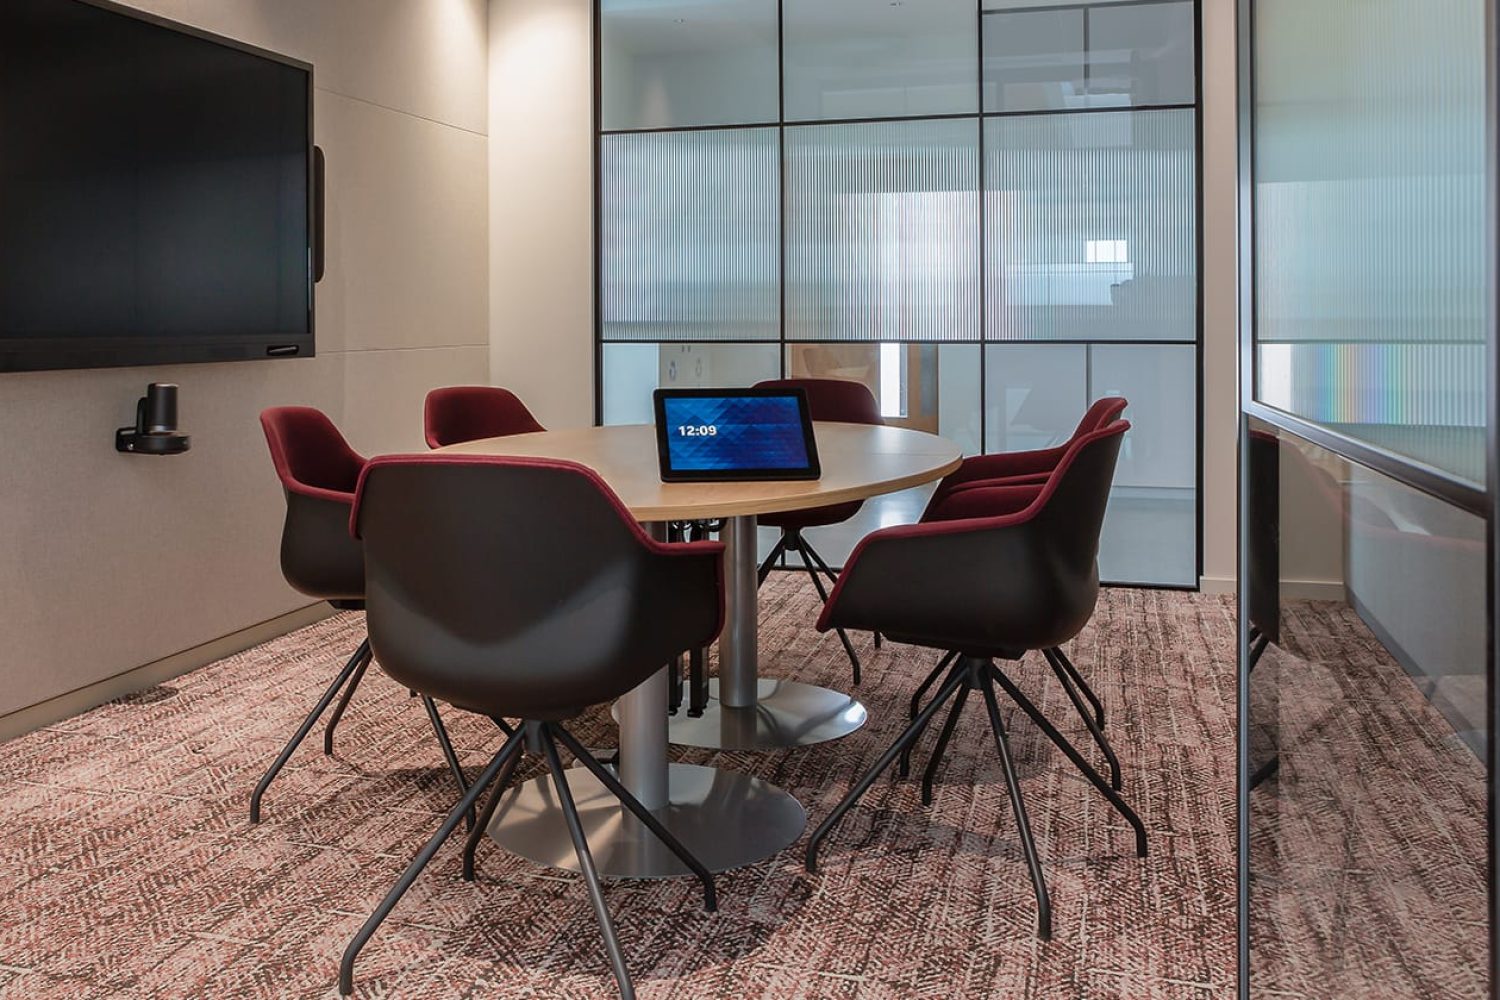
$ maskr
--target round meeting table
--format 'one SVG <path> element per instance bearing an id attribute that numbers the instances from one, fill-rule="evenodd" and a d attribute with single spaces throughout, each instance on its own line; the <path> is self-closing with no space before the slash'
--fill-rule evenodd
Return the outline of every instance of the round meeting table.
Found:
<path id="1" fill-rule="evenodd" d="M 719 677 L 710 690 L 716 695 L 699 718 L 688 717 L 685 708 L 669 716 L 669 674 L 667 666 L 618 701 L 620 780 L 712 871 L 724 871 L 761 861 L 795 842 L 806 825 L 806 811 L 788 792 L 737 771 L 667 762 L 668 743 L 736 750 L 797 746 L 840 737 L 864 725 L 866 708 L 852 696 L 801 683 L 759 678 L 757 637 L 758 615 L 757 516 L 861 500 L 933 482 L 957 468 L 962 458 L 958 446 L 936 435 L 897 427 L 815 421 L 814 430 L 822 472 L 819 480 L 665 483 L 660 479 L 655 428 L 651 425 L 608 426 L 537 432 L 468 442 L 439 449 L 442 453 L 550 458 L 578 462 L 599 474 L 638 521 L 660 539 L 671 522 L 723 521 L 725 621 L 719 640 Z M 599 873 L 615 878 L 656 878 L 688 874 L 687 868 L 640 825 L 596 779 L 582 769 L 568 777 Z M 576 869 L 576 858 L 549 777 L 542 775 L 507 792 L 489 826 L 489 835 L 504 848 L 545 866 Z"/>

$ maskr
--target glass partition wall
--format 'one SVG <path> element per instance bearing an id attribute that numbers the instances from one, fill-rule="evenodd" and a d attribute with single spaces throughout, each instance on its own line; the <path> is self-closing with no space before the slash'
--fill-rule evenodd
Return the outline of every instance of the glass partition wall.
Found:
<path id="1" fill-rule="evenodd" d="M 1240 0 L 1241 170 L 1240 761 L 1240 996 L 1460 1000 L 1495 997 L 1495 559 L 1495 130 L 1493 0 Z"/>
<path id="2" fill-rule="evenodd" d="M 1111 581 L 1196 587 L 1198 576 L 1199 312 L 1197 10 L 1192 0 L 894 0 L 599 0 L 597 7 L 598 418 L 605 423 L 649 422 L 651 389 L 659 385 L 742 385 L 782 375 L 848 378 L 870 386 L 888 422 L 944 434 L 972 453 L 1045 447 L 1063 441 L 1092 399 L 1123 394 L 1133 426 L 1122 456 L 1101 550 L 1101 573 Z M 920 492 L 873 500 L 852 524 L 808 532 L 815 546 L 837 564 L 868 529 L 916 518 L 926 497 Z"/>

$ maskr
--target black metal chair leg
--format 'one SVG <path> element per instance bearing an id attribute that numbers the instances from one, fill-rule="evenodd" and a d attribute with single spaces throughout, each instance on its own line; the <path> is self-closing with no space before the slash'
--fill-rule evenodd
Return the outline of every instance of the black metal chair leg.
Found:
<path id="1" fill-rule="evenodd" d="M 682 705 L 684 689 L 684 675 L 682 667 L 682 656 L 680 655 L 672 658 L 669 664 L 669 684 L 668 713 L 675 715 Z"/>
<path id="2" fill-rule="evenodd" d="M 489 716 L 490 720 L 501 730 L 504 735 L 508 737 L 514 735 L 517 730 L 511 726 L 502 718 L 498 716 Z"/>
<path id="3" fill-rule="evenodd" d="M 356 650 L 276 759 L 265 773 L 252 794 L 250 805 L 250 823 L 260 822 L 261 802 L 264 793 L 297 748 L 303 741 L 344 684 L 368 661 L 371 655 L 369 638 L 366 638 Z"/>
<path id="4" fill-rule="evenodd" d="M 343 716 L 352 697 L 361 682 L 372 659 L 367 657 L 356 670 L 343 690 L 325 727 L 323 743 L 325 756 L 332 756 L 334 751 L 334 733 L 339 722 Z"/>
<path id="5" fill-rule="evenodd" d="M 877 631 L 873 633 L 872 632 L 874 648 L 878 649 L 882 648 L 882 634 Z"/>
<path id="6" fill-rule="evenodd" d="M 917 688 L 911 699 L 908 719 L 915 720 L 920 712 L 922 698 L 958 655 L 956 651 L 950 651 L 944 655 L 935 667 Z M 911 744 L 901 754 L 898 770 L 900 777 L 905 778 L 910 775 L 910 757 L 915 744 Z"/>
<path id="7" fill-rule="evenodd" d="M 784 555 L 786 550 L 786 537 L 784 533 L 775 543 L 767 558 L 763 561 L 758 569 L 758 585 L 763 584 L 774 566 L 777 559 Z"/>
<path id="8" fill-rule="evenodd" d="M 955 668 L 932 701 L 927 705 L 871 768 L 867 770 L 855 785 L 816 829 L 809 840 L 805 855 L 806 871 L 817 872 L 817 852 L 822 842 L 847 812 L 906 747 L 920 735 L 940 708 L 967 680 L 968 670 Z"/>
<path id="9" fill-rule="evenodd" d="M 922 777 L 921 790 L 921 799 L 924 806 L 930 806 L 933 798 L 933 785 L 936 773 L 966 702 L 971 689 L 967 684 L 960 689 L 941 730 L 934 750 Z"/>
<path id="10" fill-rule="evenodd" d="M 1269 644 L 1269 638 L 1264 635 L 1259 635 L 1252 640 L 1248 656 L 1248 665 L 1247 672 L 1253 672 Z"/>
<path id="11" fill-rule="evenodd" d="M 441 719 L 433 698 L 423 695 L 422 700 L 448 767 L 456 782 L 461 797 L 469 790 L 467 780 L 453 747 L 445 726 Z M 472 807 L 466 815 L 466 829 L 472 829 L 476 820 Z"/>
<path id="12" fill-rule="evenodd" d="M 442 825 L 417 855 L 348 945 L 341 959 L 339 983 L 340 994 L 346 996 L 353 992 L 353 967 L 359 952 L 442 845 L 453 832 L 484 790 L 492 783 L 509 758 L 520 751 L 522 744 L 520 736 L 511 736 L 495 755 L 488 767 L 449 814 Z"/>
<path id="13" fill-rule="evenodd" d="M 1043 651 L 1049 662 L 1061 665 L 1093 710 L 1095 723 L 1101 732 L 1106 726 L 1104 706 L 1084 677 L 1060 647 L 1053 647 Z"/>
<path id="14" fill-rule="evenodd" d="M 1117 757 L 1112 747 L 1075 688 L 1067 672 L 1055 658 L 1052 650 L 1044 650 L 1044 655 L 1078 714 L 1089 731 L 1096 745 L 1105 758 L 1111 774 L 1110 783 L 1114 790 L 1119 791 L 1122 787 L 1123 781 L 1121 768 Z"/>
<path id="15" fill-rule="evenodd" d="M 1253 791 L 1279 772 L 1279 755 L 1272 757 L 1259 767 L 1250 778 L 1248 788 Z"/>
<path id="16" fill-rule="evenodd" d="M 802 557 L 805 568 L 812 580 L 821 601 L 826 605 L 828 598 L 828 592 L 823 581 L 809 556 L 810 548 L 800 534 L 791 536 L 791 544 L 795 546 Z M 861 682 L 861 665 L 857 654 L 844 629 L 836 627 L 835 631 L 851 663 L 853 671 L 853 685 L 858 686 Z"/>
<path id="17" fill-rule="evenodd" d="M 1050 899 L 1028 818 L 1020 785 L 1014 767 L 1003 722 L 1000 715 L 992 684 L 979 673 L 986 669 L 998 674 L 991 665 L 976 661 L 971 669 L 971 683 L 981 687 L 999 756 L 1038 907 L 1037 922 L 1038 936 L 1047 941 L 1052 935 Z"/>
<path id="18" fill-rule="evenodd" d="M 465 881 L 475 881 L 475 854 L 479 843 L 483 838 L 517 766 L 522 760 L 525 752 L 512 755 L 498 775 L 491 794 L 478 819 L 466 838 L 462 854 L 462 876 Z"/>
<path id="19" fill-rule="evenodd" d="M 553 781 L 590 899 L 592 904 L 613 972 L 623 1000 L 634 1000 L 635 993 L 602 891 L 600 883 L 568 783 L 553 739 L 548 735 L 542 742 Z"/>
<path id="20" fill-rule="evenodd" d="M 688 716 L 697 718 L 703 715 L 708 703 L 707 648 L 699 647 L 690 650 L 688 655 L 689 659 L 688 697 L 689 705 L 687 712 Z"/>
<path id="21" fill-rule="evenodd" d="M 572 754 L 666 846 L 697 876 L 704 889 L 705 910 L 712 912 L 717 910 L 716 890 L 713 876 L 701 863 L 613 774 L 588 753 L 572 734 L 560 725 L 548 724 L 546 729 L 565 744 Z"/>
<path id="22" fill-rule="evenodd" d="M 1135 812 L 1098 772 L 1090 766 L 1073 746 L 1003 672 L 991 663 L 990 672 L 1007 694 L 1033 721 L 1110 803 L 1135 830 L 1137 855 L 1143 857 L 1147 855 L 1147 839 L 1144 825 Z"/>
<path id="23" fill-rule="evenodd" d="M 823 573 L 827 575 L 830 581 L 836 584 L 838 580 L 838 574 L 833 571 L 822 557 L 800 531 L 798 537 L 804 556 L 804 560 L 810 559 Z"/>

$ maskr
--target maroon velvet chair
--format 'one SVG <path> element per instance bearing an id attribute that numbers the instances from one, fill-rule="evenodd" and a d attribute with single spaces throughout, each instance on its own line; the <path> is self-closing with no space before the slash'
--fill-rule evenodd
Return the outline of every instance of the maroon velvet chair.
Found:
<path id="1" fill-rule="evenodd" d="M 494 814 L 527 741 L 544 756 L 622 997 L 635 996 L 558 750 L 560 743 L 701 880 L 707 910 L 716 909 L 714 882 L 707 870 L 562 724 L 592 706 L 613 701 L 657 672 L 671 658 L 714 641 L 723 623 L 722 543 L 667 544 L 651 539 L 598 476 L 582 465 L 551 460 L 465 455 L 429 455 L 375 459 L 361 478 L 351 524 L 365 546 L 369 635 L 381 668 L 408 687 L 483 715 L 520 717 L 526 731 L 510 737 L 348 945 L 340 967 L 340 992 L 352 993 L 354 963 L 360 950 L 486 789 L 494 786 L 482 815 L 463 847 L 463 874 L 472 881 L 474 852 Z"/>
<path id="2" fill-rule="evenodd" d="M 429 447 L 434 448 L 475 440 L 541 431 L 545 429 L 515 394 L 503 388 L 482 386 L 459 386 L 431 390 L 426 397 L 424 408 L 425 439 Z"/>
<path id="3" fill-rule="evenodd" d="M 1055 447 L 1024 452 L 999 453 L 966 458 L 960 468 L 942 480 L 930 500 L 921 519 L 922 523 L 1009 514 L 1025 508 L 1034 498 L 1073 443 L 1120 418 L 1129 402 L 1121 397 L 1103 397 L 1091 405 L 1066 443 Z M 1104 734 L 1106 719 L 1103 703 L 1060 646 L 1042 651 L 1085 723 L 1109 767 L 1113 789 L 1122 788 L 1122 773 L 1117 757 Z M 916 719 L 921 700 L 958 654 L 950 650 L 918 687 L 911 699 L 909 717 Z M 901 756 L 899 771 L 904 778 L 909 772 L 909 751 Z M 926 783 L 930 797 L 930 778 Z"/>
<path id="4" fill-rule="evenodd" d="M 1043 484 L 1071 445 L 1085 435 L 1108 425 L 1119 418 L 1129 404 L 1123 397 L 1104 397 L 1094 402 L 1088 409 L 1067 441 L 1057 446 L 1038 450 L 977 455 L 966 458 L 958 469 L 942 479 L 929 501 L 922 520 L 929 520 L 958 493 L 970 489 L 999 485 Z"/>
<path id="5" fill-rule="evenodd" d="M 1050 902 L 995 693 L 997 685 L 1017 704 L 1134 829 L 1138 855 L 1146 854 L 1146 832 L 1137 815 L 995 663 L 1018 660 L 1028 651 L 1055 648 L 1075 636 L 1091 618 L 1098 595 L 1097 548 L 1120 444 L 1129 423 L 1117 421 L 1073 441 L 1031 501 L 1009 514 L 890 527 L 867 535 L 852 555 L 817 624 L 820 631 L 837 627 L 879 630 L 893 640 L 958 653 L 938 693 L 814 832 L 807 847 L 806 868 L 815 872 L 819 847 L 841 818 L 890 764 L 923 733 L 940 708 L 953 699 L 933 756 L 941 759 L 970 692 L 982 694 L 1037 900 L 1039 936 L 1051 937 Z"/>
<path id="6" fill-rule="evenodd" d="M 270 407 L 259 417 L 287 503 L 280 550 L 282 572 L 288 583 L 301 593 L 327 602 L 338 610 L 363 610 L 365 594 L 364 557 L 361 545 L 349 536 L 348 522 L 358 480 L 367 461 L 354 451 L 327 416 L 313 407 Z M 324 732 L 324 754 L 333 753 L 334 733 L 372 658 L 369 638 L 364 639 L 254 789 L 250 805 L 250 822 L 259 822 L 263 794 L 335 698 L 340 698 Z M 423 701 L 447 762 L 462 791 L 468 786 L 434 702 L 428 697 Z"/>
<path id="7" fill-rule="evenodd" d="M 790 552 L 798 554 L 821 599 L 826 602 L 828 595 L 822 575 L 836 584 L 838 577 L 803 534 L 805 529 L 842 523 L 854 517 L 863 506 L 862 500 L 809 509 L 761 515 L 758 520 L 759 525 L 780 529 L 781 535 L 759 569 L 759 580 L 763 583 L 778 558 Z M 884 424 L 878 401 L 863 383 L 841 379 L 813 378 L 790 378 L 758 382 L 755 388 L 800 389 L 805 391 L 812 420 L 878 425 Z M 839 627 L 836 633 L 852 665 L 854 685 L 861 682 L 861 664 L 845 630 Z"/>

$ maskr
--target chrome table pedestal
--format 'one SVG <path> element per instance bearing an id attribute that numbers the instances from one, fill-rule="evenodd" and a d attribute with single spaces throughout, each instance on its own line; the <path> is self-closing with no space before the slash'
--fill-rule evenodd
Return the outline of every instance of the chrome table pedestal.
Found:
<path id="1" fill-rule="evenodd" d="M 843 737 L 864 726 L 867 716 L 865 706 L 852 696 L 821 687 L 791 681 L 763 680 L 758 677 L 758 580 L 756 519 L 753 515 L 726 519 L 723 536 L 726 546 L 726 623 L 720 638 L 719 679 L 710 683 L 710 701 L 701 717 L 688 717 L 684 707 L 669 719 L 669 739 L 673 744 L 727 750 L 759 750 L 804 746 Z"/>
<path id="2" fill-rule="evenodd" d="M 721 872 L 755 863 L 779 853 L 802 835 L 807 813 L 796 799 L 781 789 L 739 772 L 668 762 L 668 675 L 665 667 L 619 700 L 615 709 L 620 726 L 620 776 L 622 783 L 672 831 L 711 871 Z M 578 808 L 599 875 L 616 878 L 663 878 L 687 874 L 687 869 L 586 771 L 575 767 L 568 772 L 568 783 Z M 576 870 L 577 862 L 551 779 L 543 775 L 507 792 L 486 832 L 499 845 L 540 865 Z M 749 520 L 749 641 L 752 654 L 755 648 L 755 574 L 754 517 Z M 728 586 L 730 607 L 743 602 L 743 578 L 737 573 Z M 657 537 L 664 537 L 663 526 L 657 525 Z"/>

